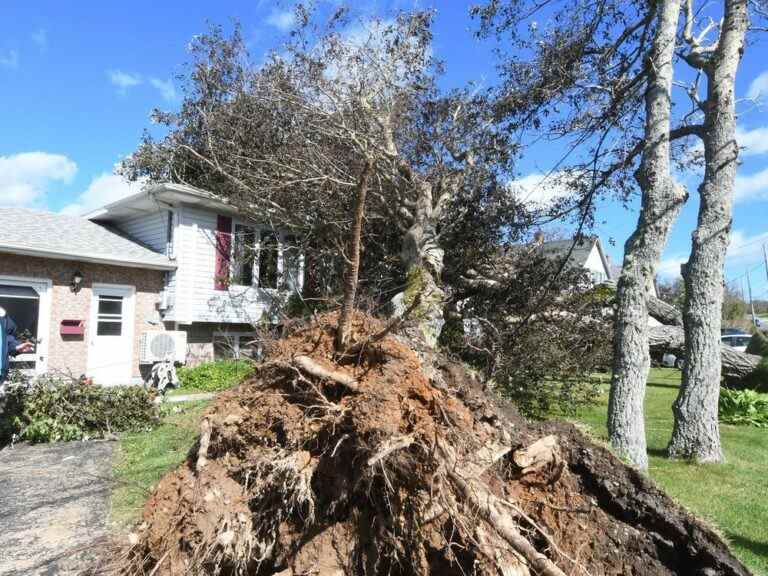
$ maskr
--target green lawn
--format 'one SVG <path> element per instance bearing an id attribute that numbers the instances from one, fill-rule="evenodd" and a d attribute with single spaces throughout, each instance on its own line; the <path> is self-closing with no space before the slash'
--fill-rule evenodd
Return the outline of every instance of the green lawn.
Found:
<path id="1" fill-rule="evenodd" d="M 112 520 L 117 526 L 124 527 L 136 521 L 153 485 L 169 470 L 183 461 L 198 435 L 200 418 L 208 402 L 170 404 L 162 408 L 164 415 L 163 423 L 150 432 L 126 434 L 121 437 L 113 471 L 115 484 L 112 496 Z"/>
<path id="2" fill-rule="evenodd" d="M 736 555 L 758 575 L 768 576 L 768 429 L 743 426 L 721 425 L 721 435 L 727 463 L 723 465 L 698 465 L 669 460 L 665 456 L 665 449 L 670 437 L 673 423 L 671 409 L 680 381 L 680 371 L 664 368 L 652 370 L 649 379 L 646 400 L 646 430 L 650 460 L 649 471 L 651 477 L 676 500 L 717 527 L 731 544 Z M 578 419 L 587 425 L 597 437 L 607 441 L 606 426 L 607 395 L 603 395 L 599 405 L 580 414 Z"/>

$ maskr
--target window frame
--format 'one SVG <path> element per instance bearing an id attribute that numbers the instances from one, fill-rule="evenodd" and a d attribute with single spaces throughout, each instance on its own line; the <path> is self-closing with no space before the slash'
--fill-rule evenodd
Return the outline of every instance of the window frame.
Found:
<path id="1" fill-rule="evenodd" d="M 274 293 L 292 290 L 286 287 L 284 253 L 284 248 L 287 237 L 295 235 L 266 226 L 260 225 L 240 219 L 232 218 L 232 239 L 230 243 L 230 287 L 242 289 L 255 288 Z M 236 276 L 237 267 L 235 263 L 235 255 L 237 240 L 236 231 L 238 227 L 250 228 L 254 233 L 254 237 L 252 275 L 250 284 L 242 284 L 241 279 Z M 275 233 L 277 241 L 277 278 L 276 287 L 261 287 L 260 282 L 260 271 L 261 237 L 265 233 Z M 300 293 L 304 287 L 305 257 L 304 252 L 299 250 L 298 259 L 298 276 L 295 291 Z"/>
<path id="2" fill-rule="evenodd" d="M 232 227 L 229 258 L 230 259 L 229 268 L 230 286 L 243 288 L 256 287 L 258 259 L 258 247 L 259 227 L 242 220 L 232 219 Z M 236 262 L 237 236 L 237 227 L 248 228 L 253 231 L 255 242 L 253 249 L 254 255 L 252 265 L 251 280 L 251 284 L 241 284 L 242 278 L 237 278 L 236 272 L 241 272 Z"/>
<path id="3" fill-rule="evenodd" d="M 126 297 L 121 295 L 101 294 L 97 294 L 96 311 L 96 335 L 102 337 L 122 337 L 123 335 L 126 321 L 125 316 Z M 108 302 L 111 301 L 120 303 L 120 313 L 112 313 L 100 312 L 100 308 L 102 301 Z M 119 334 L 100 334 L 99 330 L 102 323 L 107 324 L 118 324 L 120 328 Z"/>
<path id="4" fill-rule="evenodd" d="M 39 294 L 38 327 L 38 334 L 34 335 L 38 340 L 34 352 L 15 356 L 11 361 L 15 363 L 23 363 L 34 362 L 35 367 L 26 372 L 35 375 L 45 374 L 48 370 L 48 355 L 51 324 L 51 313 L 53 282 L 50 278 L 38 277 L 30 277 L 0 274 L 0 283 L 32 288 Z"/>

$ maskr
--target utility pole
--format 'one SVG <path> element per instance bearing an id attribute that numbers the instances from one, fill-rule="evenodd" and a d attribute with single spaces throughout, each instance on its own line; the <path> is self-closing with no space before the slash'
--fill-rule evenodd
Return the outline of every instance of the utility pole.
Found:
<path id="1" fill-rule="evenodd" d="M 750 279 L 750 274 L 749 269 L 747 269 L 746 276 L 748 291 L 750 307 L 752 318 L 752 322 L 753 326 L 757 326 L 756 322 L 756 318 L 752 296 L 751 284 Z"/>
<path id="2" fill-rule="evenodd" d="M 762 245 L 764 257 L 764 262 L 766 270 L 766 275 L 768 279 L 768 250 L 766 249 L 766 245 L 765 243 Z"/>

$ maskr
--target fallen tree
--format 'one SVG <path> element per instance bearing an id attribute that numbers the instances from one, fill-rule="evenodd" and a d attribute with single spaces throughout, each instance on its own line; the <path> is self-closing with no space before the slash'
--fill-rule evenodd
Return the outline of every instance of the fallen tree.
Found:
<path id="1" fill-rule="evenodd" d="M 387 325 L 356 313 L 353 320 L 353 332 L 369 342 L 354 363 L 338 357 L 334 344 L 338 316 L 330 313 L 287 329 L 282 339 L 274 342 L 255 378 L 221 395 L 203 417 L 200 441 L 183 464 L 160 481 L 145 506 L 142 521 L 130 538 L 95 572 L 105 574 L 168 576 L 178 574 L 234 576 L 244 574 L 289 576 L 392 575 L 532 575 L 711 574 L 746 576 L 749 572 L 732 555 L 716 533 L 672 501 L 640 474 L 566 424 L 525 422 L 509 405 L 496 403 L 465 369 L 433 352 L 418 357 L 409 341 L 390 333 L 376 340 Z"/>
<path id="2" fill-rule="evenodd" d="M 722 374 L 727 383 L 734 384 L 746 378 L 757 369 L 763 359 L 762 356 L 740 352 L 728 346 L 721 346 L 721 354 Z M 652 351 L 663 352 L 671 352 L 680 356 L 684 356 L 685 350 L 684 330 L 677 326 L 656 326 L 649 329 L 649 346 Z"/>
<path id="3" fill-rule="evenodd" d="M 685 357 L 685 337 L 682 325 L 682 314 L 679 309 L 652 295 L 647 298 L 648 312 L 650 317 L 656 319 L 662 325 L 650 327 L 648 337 L 651 352 L 662 353 L 670 352 L 680 357 Z M 744 353 L 727 346 L 721 346 L 721 355 L 722 375 L 727 384 L 737 385 L 746 379 L 757 370 L 763 359 L 760 355 Z M 608 285 L 614 286 L 613 282 Z"/>

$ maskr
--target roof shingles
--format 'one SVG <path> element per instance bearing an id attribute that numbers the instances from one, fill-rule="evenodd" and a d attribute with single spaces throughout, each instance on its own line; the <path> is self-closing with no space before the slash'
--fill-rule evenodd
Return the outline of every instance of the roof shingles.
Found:
<path id="1" fill-rule="evenodd" d="M 171 269 L 176 266 L 164 255 L 149 249 L 127 237 L 81 217 L 39 211 L 23 208 L 0 208 L 0 252 L 29 254 L 59 258 L 65 257 L 80 261 L 91 261 L 126 266 Z"/>

